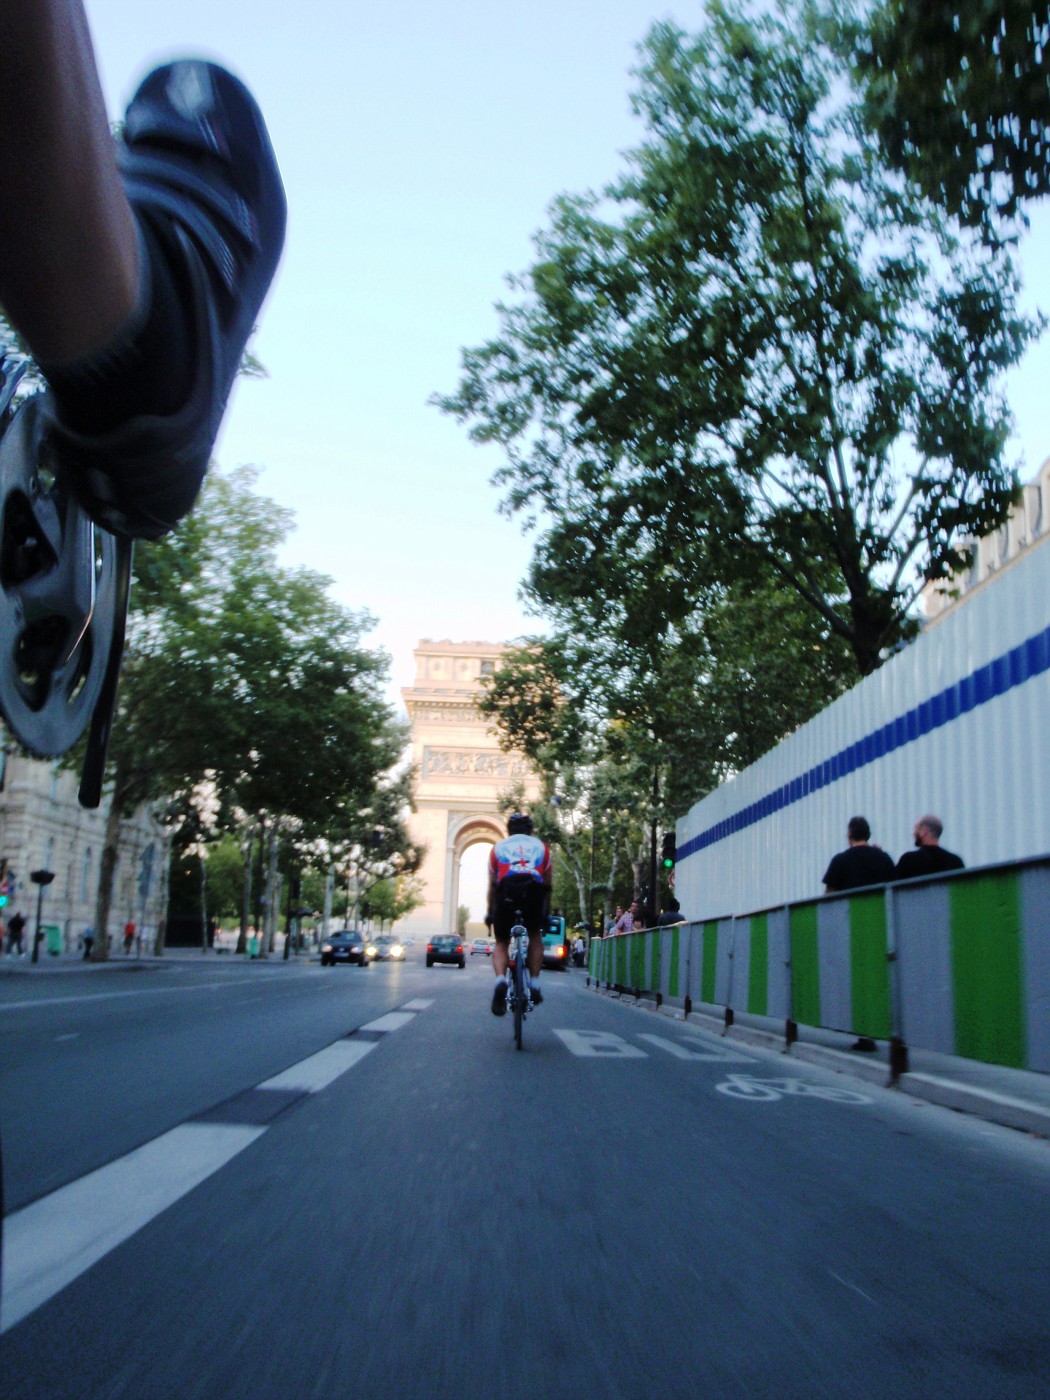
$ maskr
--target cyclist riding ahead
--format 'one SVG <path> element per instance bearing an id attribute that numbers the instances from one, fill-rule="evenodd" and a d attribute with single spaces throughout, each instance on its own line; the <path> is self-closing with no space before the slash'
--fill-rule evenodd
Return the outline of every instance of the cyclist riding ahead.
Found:
<path id="1" fill-rule="evenodd" d="M 542 929 L 549 910 L 552 867 L 550 848 L 532 833 L 532 820 L 527 814 L 515 813 L 507 821 L 507 837 L 493 845 L 489 863 L 488 909 L 496 940 L 491 962 L 496 979 L 491 1005 L 492 1013 L 500 1017 L 506 1013 L 508 988 L 508 953 L 511 929 L 519 913 L 529 933 L 527 961 L 532 1005 L 537 1007 L 543 1000 L 539 985 L 543 956 Z"/>

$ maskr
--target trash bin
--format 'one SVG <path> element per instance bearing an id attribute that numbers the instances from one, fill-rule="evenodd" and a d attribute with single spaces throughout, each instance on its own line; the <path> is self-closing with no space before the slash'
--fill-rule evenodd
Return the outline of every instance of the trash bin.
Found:
<path id="1" fill-rule="evenodd" d="M 47 952 L 53 956 L 58 956 L 63 952 L 62 941 L 62 932 L 59 926 L 49 925 L 43 927 L 42 931 L 46 939 Z"/>
<path id="2" fill-rule="evenodd" d="M 250 959 L 258 957 L 259 941 L 257 937 L 253 936 L 248 938 L 248 955 Z"/>

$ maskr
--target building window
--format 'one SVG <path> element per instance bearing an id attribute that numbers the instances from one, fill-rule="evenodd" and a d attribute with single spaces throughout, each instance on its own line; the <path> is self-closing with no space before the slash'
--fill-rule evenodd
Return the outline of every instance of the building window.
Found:
<path id="1" fill-rule="evenodd" d="M 480 668 L 480 674 L 484 676 L 494 674 L 495 668 L 495 663 L 490 660 L 482 660 Z"/>

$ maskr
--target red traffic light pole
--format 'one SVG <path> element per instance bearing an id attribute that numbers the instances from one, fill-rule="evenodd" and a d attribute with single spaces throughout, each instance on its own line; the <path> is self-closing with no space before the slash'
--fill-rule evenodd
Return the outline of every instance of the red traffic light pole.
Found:
<path id="1" fill-rule="evenodd" d="M 46 870 L 40 869 L 30 873 L 30 880 L 38 886 L 38 894 L 36 924 L 31 961 L 35 964 L 39 959 L 39 945 L 42 935 L 41 927 L 42 917 L 42 903 L 44 890 L 55 878 L 54 873 Z"/>

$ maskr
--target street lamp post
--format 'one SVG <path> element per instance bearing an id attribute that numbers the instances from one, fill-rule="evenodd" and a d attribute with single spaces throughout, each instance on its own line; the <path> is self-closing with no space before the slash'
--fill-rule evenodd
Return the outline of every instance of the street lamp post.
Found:
<path id="1" fill-rule="evenodd" d="M 39 869 L 31 872 L 30 881 L 38 886 L 38 893 L 36 923 L 31 960 L 35 964 L 39 959 L 39 946 L 42 936 L 42 905 L 44 890 L 55 878 L 54 872 L 43 869 Z"/>

